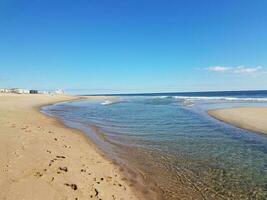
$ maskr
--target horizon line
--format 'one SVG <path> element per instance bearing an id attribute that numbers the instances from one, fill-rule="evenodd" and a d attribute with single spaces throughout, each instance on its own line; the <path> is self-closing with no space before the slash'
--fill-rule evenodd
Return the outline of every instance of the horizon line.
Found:
<path id="1" fill-rule="evenodd" d="M 263 90 L 217 90 L 219 91 L 214 90 L 208 91 L 204 91 L 182 92 L 153 92 L 135 93 L 109 93 L 91 94 L 78 94 L 75 96 L 121 96 L 126 95 L 135 96 L 144 95 L 142 96 L 149 95 L 166 94 L 180 94 L 197 93 L 217 93 L 234 92 L 267 92 L 267 89 Z"/>

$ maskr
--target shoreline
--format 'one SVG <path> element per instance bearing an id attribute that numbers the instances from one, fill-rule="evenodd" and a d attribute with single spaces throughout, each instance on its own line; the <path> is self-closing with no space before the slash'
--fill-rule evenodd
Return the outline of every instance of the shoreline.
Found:
<path id="1" fill-rule="evenodd" d="M 123 177 L 122 180 L 124 180 L 128 185 L 132 187 L 134 193 L 139 199 L 152 200 L 162 200 L 162 191 L 157 185 L 154 181 L 147 179 L 141 170 L 129 165 L 129 163 L 121 160 L 119 161 L 114 157 L 110 157 L 107 153 L 102 150 L 85 131 L 69 126 L 63 121 L 59 118 L 55 116 L 50 116 L 48 113 L 41 111 L 42 108 L 48 106 L 53 106 L 54 104 L 61 103 L 77 101 L 88 100 L 107 100 L 116 98 L 118 97 L 98 96 L 77 96 L 77 99 L 67 100 L 49 104 L 41 105 L 38 107 L 38 111 L 44 115 L 54 119 L 55 120 L 66 129 L 72 129 L 83 137 L 88 143 L 99 155 L 113 164 L 114 166 Z M 93 133 L 99 136 L 99 130 L 94 127 L 89 126 Z"/>
<path id="2" fill-rule="evenodd" d="M 229 108 L 219 109 L 209 110 L 207 113 L 214 118 L 221 121 L 246 130 L 266 135 L 267 133 L 267 107 L 236 107 L 234 108 Z"/>
<path id="3" fill-rule="evenodd" d="M 1 152 L 0 174 L 3 178 L 0 182 L 0 199 L 57 199 L 61 198 L 74 199 L 113 199 L 140 199 L 127 182 L 120 171 L 118 166 L 106 159 L 94 146 L 88 137 L 83 132 L 66 126 L 56 118 L 48 116 L 40 112 L 39 108 L 56 103 L 83 99 L 78 97 L 35 95 L 0 95 L 1 128 L 3 133 L 0 134 Z"/>

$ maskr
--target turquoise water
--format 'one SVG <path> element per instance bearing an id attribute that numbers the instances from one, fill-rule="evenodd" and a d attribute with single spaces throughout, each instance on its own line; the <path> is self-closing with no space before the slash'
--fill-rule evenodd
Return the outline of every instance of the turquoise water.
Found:
<path id="1" fill-rule="evenodd" d="M 240 129 L 213 119 L 205 113 L 209 109 L 223 107 L 267 105 L 266 99 L 252 99 L 247 97 L 238 99 L 232 97 L 224 98 L 183 97 L 165 96 L 125 96 L 107 101 L 83 101 L 58 104 L 43 108 L 44 111 L 61 119 L 68 125 L 82 130 L 110 157 L 141 172 L 146 180 L 155 182 L 159 188 L 164 199 L 267 199 L 267 136 Z"/>

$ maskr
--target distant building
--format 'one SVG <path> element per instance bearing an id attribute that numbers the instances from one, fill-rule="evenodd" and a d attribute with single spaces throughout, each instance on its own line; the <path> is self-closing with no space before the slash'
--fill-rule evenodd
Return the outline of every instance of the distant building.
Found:
<path id="1" fill-rule="evenodd" d="M 2 88 L 1 90 L 0 88 L 0 93 L 11 93 L 11 90 L 10 89 Z"/>
<path id="2" fill-rule="evenodd" d="M 38 94 L 49 94 L 49 92 L 47 91 L 38 91 Z"/>
<path id="3" fill-rule="evenodd" d="M 38 94 L 38 90 L 30 90 L 30 94 Z"/>
<path id="4" fill-rule="evenodd" d="M 54 92 L 54 94 L 64 94 L 64 90 L 62 89 L 56 89 Z"/>
<path id="5" fill-rule="evenodd" d="M 11 94 L 12 93 L 21 94 L 28 94 L 31 92 L 29 90 L 17 88 L 14 88 L 10 89 Z"/>
<path id="6" fill-rule="evenodd" d="M 0 93 L 6 93 L 6 89 L 2 88 L 0 89 Z"/>
<path id="7" fill-rule="evenodd" d="M 0 88 L 0 93 L 8 93 L 23 94 L 62 94 L 65 92 L 61 89 L 59 89 L 52 93 L 53 92 L 49 92 L 44 90 L 40 91 L 35 89 L 27 90 L 28 89 L 14 88 L 9 89 L 5 88 Z"/>

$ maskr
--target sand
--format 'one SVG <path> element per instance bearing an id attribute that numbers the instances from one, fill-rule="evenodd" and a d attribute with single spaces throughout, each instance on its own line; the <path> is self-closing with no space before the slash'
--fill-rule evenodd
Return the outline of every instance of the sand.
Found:
<path id="1" fill-rule="evenodd" d="M 120 172 L 119 167 L 109 160 L 103 157 L 96 149 L 92 143 L 80 132 L 66 127 L 56 119 L 49 117 L 39 112 L 39 106 L 56 102 L 70 100 L 78 97 L 41 95 L 14 95 L 0 94 L 0 195 L 0 199 L 16 200 L 20 199 L 31 200 L 63 200 L 67 199 L 78 200 L 84 199 L 121 200 L 139 199 L 124 177 Z"/>
<path id="2" fill-rule="evenodd" d="M 267 134 L 267 107 L 239 107 L 237 108 L 217 109 L 208 111 L 209 114 L 215 118 L 219 119 L 220 120 L 231 124 L 240 128 L 246 129 L 252 131 Z"/>

